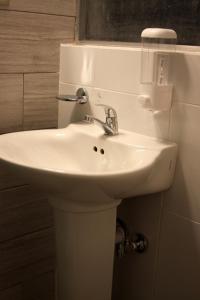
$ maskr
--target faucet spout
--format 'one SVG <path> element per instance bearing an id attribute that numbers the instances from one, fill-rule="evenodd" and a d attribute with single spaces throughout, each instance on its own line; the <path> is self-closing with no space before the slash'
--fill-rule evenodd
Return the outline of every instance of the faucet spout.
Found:
<path id="1" fill-rule="evenodd" d="M 89 123 L 91 123 L 96 122 L 97 124 L 98 125 L 104 130 L 105 134 L 105 135 L 109 135 L 111 136 L 115 135 L 115 134 L 112 128 L 107 124 L 99 119 L 94 117 L 95 116 L 87 115 L 85 117 L 85 121 Z"/>
<path id="2" fill-rule="evenodd" d="M 98 106 L 102 106 L 103 107 L 105 112 L 106 118 L 105 122 L 104 122 L 99 119 L 94 117 L 95 116 L 86 115 L 85 118 L 86 121 L 91 123 L 95 121 L 96 123 L 102 127 L 105 133 L 105 135 L 113 136 L 118 134 L 118 127 L 117 114 L 115 110 L 111 107 L 103 104 L 98 104 Z"/>

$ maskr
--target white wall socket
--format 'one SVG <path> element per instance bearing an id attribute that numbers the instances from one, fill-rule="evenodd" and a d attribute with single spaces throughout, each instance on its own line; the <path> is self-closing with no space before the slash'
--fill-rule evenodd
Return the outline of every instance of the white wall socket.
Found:
<path id="1" fill-rule="evenodd" d="M 9 5 L 9 1 L 11 0 L 0 0 L 0 5 Z"/>

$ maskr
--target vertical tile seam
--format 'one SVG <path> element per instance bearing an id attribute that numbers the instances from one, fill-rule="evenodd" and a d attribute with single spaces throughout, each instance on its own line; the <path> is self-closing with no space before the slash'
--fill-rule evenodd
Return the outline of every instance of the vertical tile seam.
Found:
<path id="1" fill-rule="evenodd" d="M 175 211 L 168 209 L 165 208 L 164 211 L 165 209 L 166 214 L 171 215 L 173 215 L 175 217 L 191 223 L 193 223 L 197 225 L 200 225 L 200 221 L 197 221 L 188 217 L 175 212 Z"/>
<path id="2" fill-rule="evenodd" d="M 79 42 L 80 38 L 79 34 L 80 18 L 79 14 L 80 8 L 80 0 L 76 0 L 76 11 L 75 9 L 76 13 L 74 14 L 77 14 L 73 17 L 75 17 L 75 21 L 74 32 L 74 38 L 75 42 Z"/>
<path id="3" fill-rule="evenodd" d="M 23 109 L 22 124 L 22 129 L 24 132 L 24 122 L 25 108 L 24 109 L 25 103 L 24 97 L 25 93 L 25 75 L 23 72 L 22 76 L 23 74 Z"/>
<path id="4" fill-rule="evenodd" d="M 172 123 L 172 119 L 173 107 L 175 101 L 173 100 L 175 99 L 172 99 L 172 103 L 169 114 L 168 130 L 167 136 L 168 138 L 169 141 L 170 139 L 170 135 Z"/>
<path id="5" fill-rule="evenodd" d="M 162 191 L 161 195 L 161 198 L 160 213 L 158 229 L 157 234 L 157 239 L 155 255 L 154 268 L 154 277 L 152 291 L 154 299 L 156 296 L 157 281 L 158 275 L 158 270 L 159 260 L 160 250 L 161 232 L 163 219 L 164 211 L 164 193 Z"/>

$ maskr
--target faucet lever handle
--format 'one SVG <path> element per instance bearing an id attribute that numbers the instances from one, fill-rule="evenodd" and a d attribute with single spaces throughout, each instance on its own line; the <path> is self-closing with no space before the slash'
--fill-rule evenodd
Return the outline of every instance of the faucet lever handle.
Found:
<path id="1" fill-rule="evenodd" d="M 96 104 L 96 106 L 99 106 L 104 108 L 106 116 L 109 117 L 117 117 L 117 113 L 115 109 L 112 107 L 108 105 L 104 104 Z"/>

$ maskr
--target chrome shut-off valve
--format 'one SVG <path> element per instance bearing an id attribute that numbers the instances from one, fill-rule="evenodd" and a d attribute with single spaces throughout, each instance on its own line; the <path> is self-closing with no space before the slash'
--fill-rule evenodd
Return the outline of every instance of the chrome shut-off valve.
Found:
<path id="1" fill-rule="evenodd" d="M 125 222 L 118 218 L 117 220 L 116 235 L 116 253 L 117 257 L 121 258 L 125 256 L 127 253 L 132 252 L 142 253 L 146 251 L 148 247 L 148 241 L 146 237 L 142 234 L 141 233 L 137 233 L 132 236 L 129 233 L 127 226 Z"/>

